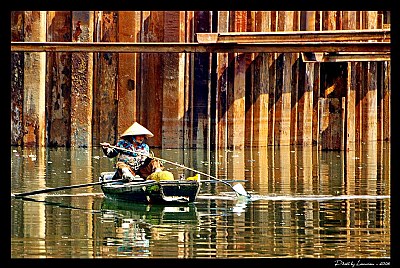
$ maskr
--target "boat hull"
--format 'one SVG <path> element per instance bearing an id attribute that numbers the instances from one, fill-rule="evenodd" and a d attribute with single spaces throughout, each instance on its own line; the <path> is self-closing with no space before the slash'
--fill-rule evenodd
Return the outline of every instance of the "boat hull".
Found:
<path id="1" fill-rule="evenodd" d="M 100 177 L 100 181 L 110 181 L 110 183 L 101 184 L 101 188 L 104 194 L 107 198 L 132 202 L 141 203 L 152 203 L 156 204 L 177 203 L 190 203 L 195 201 L 200 189 L 200 183 L 197 181 L 175 180 L 162 181 L 148 180 L 141 180 L 125 183 L 119 181 L 114 183 L 112 180 L 113 172 L 103 172 Z"/>

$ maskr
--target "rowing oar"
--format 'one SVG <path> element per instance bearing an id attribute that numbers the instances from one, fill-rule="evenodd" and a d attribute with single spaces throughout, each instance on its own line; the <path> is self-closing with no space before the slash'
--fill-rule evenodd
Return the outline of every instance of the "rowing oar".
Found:
<path id="1" fill-rule="evenodd" d="M 131 150 L 120 147 L 114 146 L 107 143 L 100 143 L 100 145 L 104 145 L 114 149 L 138 154 L 147 156 L 147 157 L 161 161 L 172 164 L 179 167 L 198 173 L 211 178 L 215 180 L 216 181 L 223 183 L 233 189 L 238 195 L 243 196 L 250 197 L 250 194 L 246 191 L 242 185 L 242 184 L 238 183 L 233 186 L 227 182 L 219 179 L 214 176 L 202 172 L 185 166 L 181 164 L 177 163 L 164 159 L 153 156 L 148 155 L 140 152 L 136 152 Z"/>
<path id="2" fill-rule="evenodd" d="M 44 193 L 61 190 L 68 189 L 84 187 L 97 185 L 101 184 L 110 183 L 110 181 L 100 181 L 102 182 L 97 182 L 84 184 L 80 184 L 74 185 L 64 186 L 52 188 L 48 188 L 39 190 L 31 191 L 32 192 L 18 193 L 12 195 L 16 198 L 43 193 Z M 118 180 L 112 180 L 112 182 L 122 181 L 124 179 L 120 179 Z"/>

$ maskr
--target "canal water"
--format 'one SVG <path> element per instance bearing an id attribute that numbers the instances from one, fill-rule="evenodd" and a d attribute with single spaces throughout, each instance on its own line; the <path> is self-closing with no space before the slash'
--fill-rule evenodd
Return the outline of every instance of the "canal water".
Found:
<path id="1" fill-rule="evenodd" d="M 349 258 L 375 264 L 390 265 L 391 242 L 390 215 L 391 205 L 390 144 L 384 142 L 365 145 L 349 152 L 329 151 L 319 151 L 314 147 L 267 147 L 238 150 L 170 149 L 152 149 L 155 156 L 235 183 L 241 183 L 251 195 L 250 199 L 236 197 L 231 188 L 206 176 L 200 175 L 203 181 L 197 201 L 192 204 L 179 206 L 135 204 L 112 201 L 105 198 L 99 185 L 55 191 L 28 196 L 22 199 L 16 198 L 12 194 L 62 186 L 97 182 L 101 171 L 112 171 L 115 159 L 105 158 L 100 148 L 35 148 L 11 147 L 11 259 L 30 258 L 81 258 L 212 259 L 259 258 L 274 259 L 328 259 L 332 266 Z M 165 167 L 177 176 L 193 176 L 196 172 L 165 162 Z"/>

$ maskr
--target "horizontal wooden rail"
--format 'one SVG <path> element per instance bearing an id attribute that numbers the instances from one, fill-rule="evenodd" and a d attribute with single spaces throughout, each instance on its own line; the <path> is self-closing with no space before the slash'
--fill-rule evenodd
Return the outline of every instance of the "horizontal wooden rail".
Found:
<path id="1" fill-rule="evenodd" d="M 390 52 L 391 46 L 390 42 L 301 42 L 257 43 L 215 43 L 211 44 L 183 43 L 166 42 L 162 43 L 140 43 L 118 42 L 11 42 L 11 52 L 105 52 L 128 53 L 252 53 L 256 52 L 283 53 L 312 52 Z"/>
<path id="2" fill-rule="evenodd" d="M 371 61 L 391 61 L 391 56 L 389 52 L 375 53 L 377 52 L 339 52 L 337 53 L 301 53 L 302 58 L 304 62 L 350 62 Z"/>
<path id="3" fill-rule="evenodd" d="M 343 30 L 321 31 L 310 31 L 260 32 L 235 32 L 213 33 L 196 33 L 197 41 L 202 44 L 207 43 L 243 43 L 266 42 L 331 42 L 338 41 L 342 42 L 359 41 L 390 41 L 390 29 L 376 29 L 370 30 Z"/>

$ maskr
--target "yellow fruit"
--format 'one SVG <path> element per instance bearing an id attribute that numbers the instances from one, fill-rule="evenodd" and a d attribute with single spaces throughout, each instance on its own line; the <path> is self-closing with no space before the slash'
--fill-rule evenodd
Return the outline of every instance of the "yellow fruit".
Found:
<path id="1" fill-rule="evenodd" d="M 174 177 L 172 173 L 168 171 L 158 171 L 160 172 L 155 172 L 151 174 L 147 177 L 147 180 L 153 180 L 157 181 L 166 180 L 174 180 Z"/>
<path id="2" fill-rule="evenodd" d="M 186 178 L 186 180 L 193 180 L 200 181 L 200 174 L 197 174 L 194 176 Z"/>

